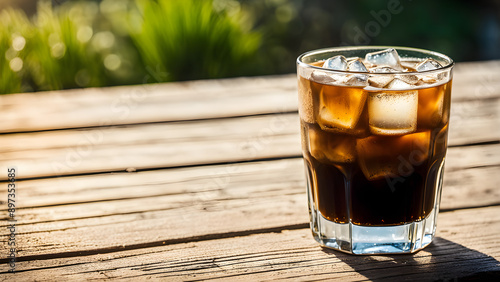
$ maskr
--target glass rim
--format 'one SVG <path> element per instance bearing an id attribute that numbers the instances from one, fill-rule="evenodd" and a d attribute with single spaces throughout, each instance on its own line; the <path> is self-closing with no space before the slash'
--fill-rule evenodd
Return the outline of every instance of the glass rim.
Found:
<path id="1" fill-rule="evenodd" d="M 401 75 L 407 75 L 424 74 L 435 73 L 439 72 L 448 71 L 452 69 L 455 63 L 450 57 L 441 53 L 424 49 L 410 47 L 394 46 L 368 45 L 364 45 L 362 46 L 345 46 L 333 47 L 317 49 L 305 52 L 298 56 L 296 62 L 299 67 L 306 68 L 315 69 L 328 72 L 348 74 L 350 73 L 361 74 L 368 74 L 376 76 L 382 75 L 392 75 L 396 74 Z M 336 70 L 314 66 L 303 62 L 302 61 L 303 58 L 309 55 L 324 53 L 330 51 L 339 51 L 344 50 L 349 51 L 353 50 L 374 49 L 378 49 L 382 50 L 392 48 L 396 49 L 396 51 L 401 50 L 412 51 L 435 56 L 441 58 L 447 62 L 449 62 L 446 65 L 436 69 L 423 71 L 413 71 L 405 72 L 401 71 L 388 73 L 382 73 L 360 72 L 352 71 Z"/>

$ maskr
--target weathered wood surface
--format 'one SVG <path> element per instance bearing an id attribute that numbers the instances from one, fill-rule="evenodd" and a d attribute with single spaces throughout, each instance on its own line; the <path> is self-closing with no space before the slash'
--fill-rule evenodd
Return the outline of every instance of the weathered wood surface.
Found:
<path id="1" fill-rule="evenodd" d="M 228 232 L 243 232 L 268 228 L 279 228 L 284 225 L 305 225 L 308 220 L 302 159 L 290 159 L 254 163 L 162 170 L 129 174 L 99 175 L 73 177 L 63 180 L 49 179 L 22 181 L 23 189 L 18 195 L 19 199 L 26 199 L 18 212 L 18 240 L 23 241 L 32 241 L 41 243 L 24 246 L 19 256 L 28 256 L 111 248 L 161 241 L 175 240 Z M 497 188 L 500 178 L 498 166 L 460 170 L 447 173 L 441 208 L 445 210 L 461 209 L 489 205 L 500 205 L 500 192 Z M 8 234 L 4 223 L 0 228 L 2 236 Z"/>
<path id="2" fill-rule="evenodd" d="M 27 94 L 4 95 L 0 101 L 0 113 L 3 123 L 0 132 L 36 131 L 51 129 L 71 128 L 168 121 L 180 121 L 286 112 L 297 111 L 296 75 L 284 75 L 283 76 L 227 79 L 164 84 L 155 84 L 120 87 L 100 88 Z M 470 100 L 475 101 L 500 97 L 500 60 L 490 62 L 457 64 L 454 73 L 452 101 Z"/>
<path id="3" fill-rule="evenodd" d="M 494 275 L 500 268 L 499 232 L 500 180 L 500 71 L 500 61 L 458 64 L 454 76 L 452 114 L 443 194 L 437 240 L 431 247 L 413 256 L 377 257 L 357 257 L 321 250 L 309 235 L 303 167 L 300 153 L 295 76 L 247 78 L 56 92 L 0 96 L 0 117 L 5 123 L 0 132 L 0 172 L 11 166 L 17 167 L 19 172 L 17 212 L 18 270 L 16 280 L 104 279 L 108 277 L 129 279 L 148 278 L 179 280 L 215 279 L 238 280 L 316 280 L 329 279 L 356 280 L 371 279 L 420 280 L 453 279 L 477 274 Z M 0 250 L 6 249 L 6 222 L 0 223 Z M 0 273 L 7 270 L 6 259 L 1 255 Z M 0 218 L 5 219 L 6 207 L 0 204 Z M 0 201 L 6 200 L 6 188 L 1 188 Z M 0 279 L 8 280 L 12 277 L 2 273 Z M 0 174 L 0 181 L 6 179 L 6 174 Z"/>
<path id="4" fill-rule="evenodd" d="M 0 107 L 5 124 L 0 132 L 36 131 L 54 129 L 152 122 L 192 120 L 272 113 L 297 110 L 296 87 L 296 80 L 293 75 L 274 77 L 244 78 L 198 81 L 180 83 L 160 84 L 75 90 L 70 91 L 27 94 L 10 95 L 3 97 Z"/>
<path id="5" fill-rule="evenodd" d="M 268 281 L 272 280 L 301 281 L 320 281 L 325 279 L 342 281 L 379 280 L 402 281 L 453 281 L 458 278 L 468 277 L 477 281 L 499 277 L 500 255 L 498 230 L 500 230 L 500 207 L 491 207 L 440 213 L 438 221 L 439 230 L 437 237 L 429 247 L 413 255 L 377 256 L 353 256 L 319 247 L 311 237 L 309 229 L 303 228 L 289 230 L 285 227 L 277 230 L 261 230 L 252 234 L 212 240 L 196 240 L 169 245 L 127 250 L 100 254 L 78 255 L 35 261 L 20 262 L 16 281 L 44 280 L 123 279 L 133 280 L 151 278 L 173 281 L 198 281 L 211 280 L 234 281 Z"/>
<path id="6" fill-rule="evenodd" d="M 0 171 L 4 171 L 9 166 L 16 166 L 20 168 L 19 177 L 26 178 L 105 172 L 124 171 L 129 168 L 146 169 L 241 161 L 270 158 L 300 156 L 300 138 L 298 128 L 299 121 L 296 113 L 287 113 L 200 121 L 122 126 L 112 126 L 101 128 L 10 134 L 2 135 L 2 150 L 0 154 Z M 496 141 L 500 140 L 500 97 L 491 100 L 454 102 L 453 107 L 449 139 L 450 146 L 456 146 Z M 493 147 L 487 154 L 497 160 L 500 159 L 500 150 Z M 453 150 L 450 150 L 448 168 L 461 160 L 453 158 Z M 480 162 L 484 159 L 481 155 L 476 155 Z M 7 175 L 0 175 L 0 180 L 5 180 Z"/>

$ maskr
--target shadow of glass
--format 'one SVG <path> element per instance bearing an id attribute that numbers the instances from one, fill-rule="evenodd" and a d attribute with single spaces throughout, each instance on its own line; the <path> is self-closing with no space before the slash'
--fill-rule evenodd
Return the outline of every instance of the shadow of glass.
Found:
<path id="1" fill-rule="evenodd" d="M 355 256 L 338 252 L 334 250 L 323 248 L 323 252 L 335 256 L 351 267 L 357 272 L 370 280 L 399 281 L 500 281 L 500 262 L 493 257 L 437 236 L 428 247 L 414 254 L 394 255 Z"/>

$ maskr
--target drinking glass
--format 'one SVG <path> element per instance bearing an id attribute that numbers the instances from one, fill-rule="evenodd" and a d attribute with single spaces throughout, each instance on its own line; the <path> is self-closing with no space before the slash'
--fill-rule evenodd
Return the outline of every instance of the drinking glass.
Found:
<path id="1" fill-rule="evenodd" d="M 311 51 L 298 56 L 297 63 L 302 148 L 305 166 L 311 228 L 314 238 L 323 246 L 354 254 L 412 253 L 430 244 L 435 234 L 442 186 L 449 120 L 453 62 L 448 56 L 436 52 L 414 48 L 379 46 L 359 46 L 331 48 Z"/>

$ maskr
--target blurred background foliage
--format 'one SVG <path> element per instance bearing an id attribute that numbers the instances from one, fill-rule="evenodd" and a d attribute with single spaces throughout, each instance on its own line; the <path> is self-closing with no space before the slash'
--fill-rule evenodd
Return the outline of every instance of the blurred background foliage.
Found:
<path id="1" fill-rule="evenodd" d="M 8 93 L 186 80 L 240 76 L 291 73 L 295 72 L 295 59 L 300 53 L 313 49 L 344 45 L 389 45 L 418 47 L 443 52 L 457 61 L 467 61 L 500 59 L 500 0 L 459 1 L 405 0 L 374 1 L 368 0 L 349 1 L 333 0 L 95 0 L 91 1 L 5 0 L 0 3 L 0 93 Z"/>

